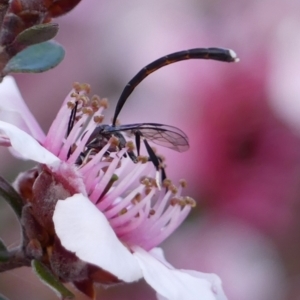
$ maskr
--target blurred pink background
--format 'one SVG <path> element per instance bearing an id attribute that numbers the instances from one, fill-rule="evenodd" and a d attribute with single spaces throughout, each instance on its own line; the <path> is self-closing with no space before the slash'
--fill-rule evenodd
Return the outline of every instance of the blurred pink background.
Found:
<path id="1" fill-rule="evenodd" d="M 300 2 L 296 0 L 281 1 L 277 0 L 254 1 L 238 0 L 221 1 L 197 0 L 108 1 L 91 0 L 83 1 L 71 13 L 56 20 L 61 25 L 57 39 L 66 49 L 66 59 L 56 68 L 43 74 L 33 75 L 28 74 L 15 76 L 25 101 L 46 132 L 74 81 L 87 82 L 92 85 L 92 92 L 109 99 L 110 107 L 106 115 L 106 122 L 110 123 L 116 101 L 125 85 L 143 66 L 166 54 L 195 47 L 223 47 L 235 50 L 241 61 L 237 64 L 195 60 L 182 62 L 159 70 L 144 81 L 131 95 L 119 117 L 121 123 L 156 122 L 176 126 L 185 131 L 190 139 L 190 150 L 181 154 L 159 147 L 159 152 L 167 157 L 167 173 L 175 182 L 184 177 L 188 182 L 186 193 L 197 200 L 198 205 L 184 225 L 163 244 L 167 260 L 176 267 L 216 273 L 222 278 L 225 292 L 231 300 L 299 300 L 300 250 L 300 140 L 299 136 L 300 120 Z M 56 299 L 55 294 L 37 280 L 30 270 L 24 268 L 0 275 L 0 292 L 12 299 Z M 155 299 L 154 292 L 142 282 L 128 286 L 120 286 L 105 290 L 99 288 L 97 299 Z M 19 229 L 9 208 L 0 201 L 0 235 L 9 246 L 17 246 L 19 238 Z M 13 160 L 6 150 L 1 149 L 1 174 L 11 181 L 22 170 L 28 169 L 29 164 Z M 77 299 L 87 299 L 79 293 Z"/>

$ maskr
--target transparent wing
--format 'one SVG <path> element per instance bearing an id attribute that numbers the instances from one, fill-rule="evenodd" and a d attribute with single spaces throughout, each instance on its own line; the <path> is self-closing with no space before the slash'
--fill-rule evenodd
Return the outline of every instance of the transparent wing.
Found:
<path id="1" fill-rule="evenodd" d="M 109 132 L 124 131 L 129 131 L 132 133 L 139 131 L 144 138 L 151 141 L 156 144 L 172 149 L 179 152 L 183 152 L 189 149 L 189 144 L 187 135 L 183 131 L 176 127 L 157 123 L 138 123 L 136 124 L 132 124 L 122 125 L 114 127 L 110 127 L 108 130 Z"/>

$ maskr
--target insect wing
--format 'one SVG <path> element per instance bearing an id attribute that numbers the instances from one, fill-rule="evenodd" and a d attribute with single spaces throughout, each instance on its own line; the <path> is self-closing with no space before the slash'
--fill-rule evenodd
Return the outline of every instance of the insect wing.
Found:
<path id="1" fill-rule="evenodd" d="M 154 143 L 171 149 L 179 152 L 183 152 L 188 150 L 189 149 L 189 145 L 188 138 L 184 132 L 183 132 L 179 129 L 175 127 L 164 125 L 160 126 L 155 126 L 154 128 L 149 126 L 139 129 L 142 133 L 142 134 L 146 139 L 150 140 Z"/>
<path id="2" fill-rule="evenodd" d="M 183 131 L 178 128 L 172 126 L 156 123 L 139 123 L 135 124 L 122 125 L 115 127 L 110 127 L 116 131 L 131 131 L 133 134 L 136 130 L 140 132 L 144 138 L 151 141 L 156 144 L 166 147 L 179 152 L 183 152 L 189 149 L 189 144 L 187 135 Z"/>

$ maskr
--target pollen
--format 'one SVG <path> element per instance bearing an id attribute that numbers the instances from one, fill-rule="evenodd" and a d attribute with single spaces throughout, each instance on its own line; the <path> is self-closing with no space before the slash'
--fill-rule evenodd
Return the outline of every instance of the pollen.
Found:
<path id="1" fill-rule="evenodd" d="M 93 108 L 87 107 L 83 107 L 82 109 L 82 113 L 90 116 L 94 113 L 92 109 Z"/>
<path id="2" fill-rule="evenodd" d="M 194 208 L 195 206 L 196 208 L 196 201 L 192 198 L 188 196 L 187 195 L 184 199 L 186 204 Z"/>
<path id="3" fill-rule="evenodd" d="M 73 88 L 77 93 L 81 92 L 90 93 L 91 89 L 91 86 L 89 84 L 85 83 L 74 82 L 73 84 Z"/>
<path id="4" fill-rule="evenodd" d="M 109 108 L 108 107 L 108 99 L 107 98 L 103 98 L 99 101 L 99 105 L 105 109 Z"/>
<path id="5" fill-rule="evenodd" d="M 101 106 L 100 105 L 100 99 L 99 97 L 94 95 L 90 101 L 90 105 L 94 112 L 97 112 Z"/>
<path id="6" fill-rule="evenodd" d="M 172 183 L 173 182 L 169 179 L 165 179 L 163 182 L 163 187 L 168 188 Z"/>
<path id="7" fill-rule="evenodd" d="M 95 123 L 100 124 L 102 123 L 104 119 L 104 115 L 97 115 L 96 117 L 95 115 L 93 119 Z"/>
<path id="8" fill-rule="evenodd" d="M 187 186 L 187 181 L 185 179 L 181 179 L 179 182 L 181 186 L 181 187 L 186 188 Z"/>
<path id="9" fill-rule="evenodd" d="M 80 91 L 80 83 L 78 82 L 74 82 L 73 84 L 73 88 L 78 94 Z"/>
<path id="10" fill-rule="evenodd" d="M 143 163 L 143 164 L 148 162 L 148 160 L 149 162 L 148 157 L 144 156 L 138 156 L 137 161 Z"/>
<path id="11" fill-rule="evenodd" d="M 146 186 L 149 184 L 149 178 L 145 176 L 144 176 L 140 178 L 140 183 Z"/>
<path id="12" fill-rule="evenodd" d="M 79 95 L 77 99 L 77 101 L 80 101 L 81 102 L 83 106 L 87 106 L 90 101 L 89 97 L 85 95 Z"/>
<path id="13" fill-rule="evenodd" d="M 128 151 L 133 151 L 135 148 L 134 143 L 132 141 L 128 141 L 126 144 L 126 146 L 128 149 Z"/>
<path id="14" fill-rule="evenodd" d="M 127 211 L 127 208 L 123 208 L 119 213 L 119 215 L 123 215 L 127 213 L 128 209 Z"/>
<path id="15" fill-rule="evenodd" d="M 168 190 L 169 190 L 174 194 L 176 194 L 178 192 L 178 188 L 173 184 L 171 184 L 168 186 Z"/>
<path id="16" fill-rule="evenodd" d="M 112 136 L 109 141 L 109 143 L 113 146 L 118 147 L 119 143 L 119 139 L 117 137 L 113 136 Z"/>
<path id="17" fill-rule="evenodd" d="M 139 192 L 131 201 L 131 203 L 135 205 L 135 204 L 140 203 L 140 202 L 142 198 L 141 194 Z"/>
<path id="18" fill-rule="evenodd" d="M 156 182 L 157 181 L 153 178 L 144 176 L 140 178 L 140 183 L 146 186 L 146 188 L 148 188 L 157 187 Z"/>
<path id="19" fill-rule="evenodd" d="M 149 217 L 155 215 L 156 211 L 153 209 L 152 208 L 149 212 Z"/>
<path id="20" fill-rule="evenodd" d="M 75 103 L 71 101 L 68 101 L 67 103 L 67 107 L 72 110 L 73 108 L 74 110 L 75 104 Z"/>

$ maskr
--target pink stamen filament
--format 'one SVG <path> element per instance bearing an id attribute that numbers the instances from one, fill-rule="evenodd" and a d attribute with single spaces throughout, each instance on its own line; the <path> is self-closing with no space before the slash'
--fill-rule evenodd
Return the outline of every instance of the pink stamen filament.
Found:
<path id="1" fill-rule="evenodd" d="M 160 244 L 178 228 L 186 217 L 190 211 L 191 207 L 189 206 L 185 206 L 183 210 L 178 209 L 178 212 L 174 213 L 174 215 L 168 224 L 159 231 L 159 232 L 155 231 L 153 232 L 152 237 L 148 239 L 149 243 L 145 249 L 145 250 L 149 250 L 154 247 Z"/>
<path id="2" fill-rule="evenodd" d="M 99 204 L 99 209 L 103 209 L 105 205 L 107 197 L 115 199 L 116 198 L 124 193 L 133 182 L 139 178 L 140 178 L 143 173 L 143 171 L 147 168 L 147 164 L 138 163 L 129 174 L 125 177 L 119 182 L 115 189 L 114 189 L 110 192 L 104 197 L 102 202 L 100 206 Z"/>
<path id="3" fill-rule="evenodd" d="M 86 137 L 86 141 L 80 141 L 80 134 L 82 137 L 82 127 L 86 121 L 87 117 L 87 116 L 84 115 L 77 121 L 68 136 L 65 140 L 64 144 L 61 149 L 59 155 L 59 157 L 63 160 L 67 160 L 67 158 L 69 150 L 74 143 L 78 140 L 79 140 L 79 145 L 77 145 L 76 151 L 80 153 L 83 149 L 86 143 L 87 139 Z M 77 156 L 73 155 L 73 159 L 70 160 L 70 158 L 68 159 L 70 163 L 74 163 L 78 155 Z"/>
<path id="4" fill-rule="evenodd" d="M 141 225 L 145 221 L 148 216 L 148 213 L 146 213 L 142 210 L 140 210 L 137 216 L 130 221 L 127 225 L 124 225 L 120 227 L 114 228 L 114 230 L 117 235 L 121 240 L 122 238 L 122 236 L 133 231 Z"/>
<path id="5" fill-rule="evenodd" d="M 122 226 L 130 221 L 137 216 L 140 210 L 150 210 L 151 197 L 153 196 L 154 192 L 151 191 L 151 192 L 138 203 L 134 205 L 131 206 L 126 213 L 125 213 L 114 218 L 107 218 L 110 219 L 110 220 L 111 225 L 115 228 L 116 227 Z M 133 197 L 129 198 L 132 199 L 132 198 Z M 120 201 L 123 202 L 123 201 L 124 200 Z M 137 192 L 136 190 L 135 193 Z"/>
<path id="6" fill-rule="evenodd" d="M 86 164 L 80 167 L 80 172 L 84 175 L 88 173 L 89 173 L 91 168 L 96 166 L 99 170 L 100 169 L 103 167 L 99 168 L 98 165 L 99 163 L 103 158 L 105 154 L 111 145 L 112 144 L 108 143 Z M 108 162 L 109 164 L 111 163 L 109 162 Z"/>
<path id="7" fill-rule="evenodd" d="M 90 199 L 95 203 L 98 199 L 102 193 L 109 182 L 119 162 L 123 156 L 126 151 L 126 149 L 125 148 L 118 152 L 116 156 L 110 164 L 109 167 L 102 178 L 100 179 L 98 184 L 95 188 L 93 192 L 90 196 Z"/>

